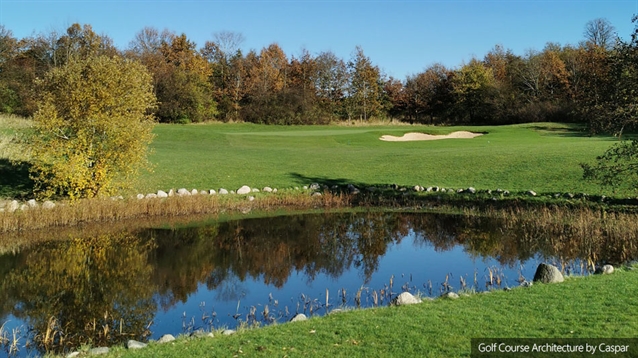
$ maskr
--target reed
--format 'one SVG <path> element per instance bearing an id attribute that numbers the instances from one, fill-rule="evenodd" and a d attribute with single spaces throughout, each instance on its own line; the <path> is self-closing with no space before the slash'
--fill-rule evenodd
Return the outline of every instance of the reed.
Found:
<path id="1" fill-rule="evenodd" d="M 56 207 L 49 209 L 38 207 L 23 211 L 7 212 L 0 212 L 0 233 L 82 225 L 93 223 L 112 223 L 125 220 L 161 217 L 166 219 L 174 217 L 235 212 L 247 213 L 251 211 L 323 209 L 346 207 L 350 206 L 351 197 L 344 194 L 332 194 L 327 192 L 320 196 L 310 196 L 308 192 L 298 191 L 257 195 L 253 201 L 249 201 L 246 197 L 237 195 L 197 195 L 181 197 L 138 199 L 129 199 L 117 200 L 106 198 L 60 202 Z"/>

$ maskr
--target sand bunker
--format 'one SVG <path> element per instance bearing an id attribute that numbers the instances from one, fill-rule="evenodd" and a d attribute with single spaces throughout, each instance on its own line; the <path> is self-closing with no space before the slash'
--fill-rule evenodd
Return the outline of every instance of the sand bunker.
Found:
<path id="1" fill-rule="evenodd" d="M 405 133 L 402 137 L 398 137 L 390 135 L 384 135 L 380 137 L 380 140 L 387 141 L 411 141 L 428 140 L 451 139 L 465 139 L 472 138 L 483 135 L 482 133 L 475 133 L 467 131 L 459 131 L 444 135 L 433 135 L 421 133 Z"/>

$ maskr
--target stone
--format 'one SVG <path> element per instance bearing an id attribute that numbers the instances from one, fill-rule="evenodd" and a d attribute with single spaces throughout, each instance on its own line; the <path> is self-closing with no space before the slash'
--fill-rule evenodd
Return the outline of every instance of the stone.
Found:
<path id="1" fill-rule="evenodd" d="M 165 343 L 170 342 L 175 340 L 175 338 L 173 335 L 169 334 L 164 334 L 158 341 L 158 343 L 162 344 Z"/>
<path id="2" fill-rule="evenodd" d="M 531 287 L 533 284 L 533 282 L 525 280 L 526 281 L 524 281 L 519 285 L 522 287 Z"/>
<path id="3" fill-rule="evenodd" d="M 570 193 L 566 193 L 563 195 L 567 198 L 572 199 L 574 198 L 574 194 Z"/>
<path id="4" fill-rule="evenodd" d="M 107 347 L 98 347 L 89 350 L 89 355 L 97 355 L 106 354 L 109 352 L 109 348 Z"/>
<path id="5" fill-rule="evenodd" d="M 235 194 L 236 192 L 233 190 L 232 189 L 229 193 L 231 194 Z"/>
<path id="6" fill-rule="evenodd" d="M 422 187 L 418 185 L 415 185 L 413 188 L 413 189 L 415 192 L 419 192 L 423 190 L 421 189 Z"/>
<path id="7" fill-rule="evenodd" d="M 127 343 L 127 348 L 130 349 L 141 349 L 147 347 L 148 344 L 134 340 L 128 340 Z"/>
<path id="8" fill-rule="evenodd" d="M 267 186 L 263 188 L 262 191 L 265 192 L 269 193 L 273 192 L 273 189 L 270 187 Z"/>
<path id="9" fill-rule="evenodd" d="M 153 193 L 150 193 L 146 195 L 145 198 L 149 199 L 150 198 L 157 198 L 157 194 Z"/>
<path id="10" fill-rule="evenodd" d="M 474 194 L 478 191 L 473 187 L 470 187 L 467 189 L 467 193 L 468 191 L 470 194 Z"/>
<path id="11" fill-rule="evenodd" d="M 229 194 L 228 190 L 224 189 L 225 188 L 220 188 L 219 190 L 219 194 L 224 195 Z"/>
<path id="12" fill-rule="evenodd" d="M 180 196 L 188 196 L 192 194 L 188 191 L 188 190 L 184 188 L 181 188 L 177 190 L 177 195 Z"/>
<path id="13" fill-rule="evenodd" d="M 564 277 L 557 267 L 549 264 L 541 263 L 538 267 L 534 276 L 533 282 L 550 283 L 559 283 L 564 281 Z"/>
<path id="14" fill-rule="evenodd" d="M 458 188 L 456 192 L 459 193 L 463 193 L 464 191 L 464 189 L 460 188 L 459 190 Z"/>
<path id="15" fill-rule="evenodd" d="M 526 193 L 531 196 L 536 196 L 537 194 L 536 192 L 532 190 L 528 190 Z"/>
<path id="16" fill-rule="evenodd" d="M 209 191 L 209 195 L 216 195 L 216 191 L 212 189 L 210 190 Z"/>
<path id="17" fill-rule="evenodd" d="M 309 187 L 310 190 L 320 190 L 320 185 L 317 183 L 312 183 Z"/>
<path id="18" fill-rule="evenodd" d="M 302 186 L 303 190 L 308 190 L 308 186 L 303 186 L 303 188 Z"/>
<path id="19" fill-rule="evenodd" d="M 143 199 L 144 199 L 145 196 L 144 195 L 140 193 L 139 195 L 138 193 L 136 197 L 138 200 Z"/>
<path id="20" fill-rule="evenodd" d="M 196 195 L 200 192 L 196 189 L 193 189 L 192 188 L 191 195 Z"/>
<path id="21" fill-rule="evenodd" d="M 247 194 L 251 192 L 251 188 L 249 186 L 245 185 L 241 187 L 235 192 L 238 194 L 243 195 Z"/>
<path id="22" fill-rule="evenodd" d="M 246 198 L 250 201 L 254 201 L 255 199 L 255 197 L 253 196 L 249 196 Z"/>
<path id="23" fill-rule="evenodd" d="M 289 321 L 292 322 L 303 321 L 307 320 L 307 316 L 305 314 L 301 313 L 300 313 L 296 315 Z"/>
<path id="24" fill-rule="evenodd" d="M 313 197 L 319 197 L 323 195 L 319 192 L 314 192 L 310 195 Z"/>
<path id="25" fill-rule="evenodd" d="M 432 192 L 433 191 L 433 187 L 427 187 L 425 191 L 428 192 Z"/>
<path id="26" fill-rule="evenodd" d="M 51 209 L 55 207 L 55 203 L 51 201 L 47 200 L 42 205 L 43 208 L 46 209 Z"/>
<path id="27" fill-rule="evenodd" d="M 443 298 L 454 299 L 458 299 L 459 297 L 459 295 L 453 292 L 448 292 L 442 295 Z"/>
<path id="28" fill-rule="evenodd" d="M 175 195 L 175 193 L 173 189 L 170 189 L 168 193 L 168 196 L 171 197 Z"/>
<path id="29" fill-rule="evenodd" d="M 72 358 L 76 357 L 80 355 L 80 352 L 79 351 L 76 351 L 72 352 L 67 355 L 66 354 L 66 358 Z"/>
<path id="30" fill-rule="evenodd" d="M 508 190 L 504 190 L 503 193 L 504 196 L 506 196 L 510 195 L 510 192 Z"/>
<path id="31" fill-rule="evenodd" d="M 29 208 L 30 207 L 26 204 L 22 204 L 21 206 L 20 204 L 20 210 L 23 211 L 27 211 Z"/>
<path id="32" fill-rule="evenodd" d="M 169 196 L 165 191 L 159 190 L 156 195 L 157 195 L 158 198 L 165 198 Z"/>
<path id="33" fill-rule="evenodd" d="M 253 188 L 252 191 L 253 192 L 258 193 L 256 192 L 260 192 L 260 190 L 256 188 Z"/>
<path id="34" fill-rule="evenodd" d="M 202 190 L 200 190 L 199 193 L 201 195 L 208 195 L 208 191 Z"/>
<path id="35" fill-rule="evenodd" d="M 272 192 L 275 193 L 279 192 L 278 191 L 278 189 L 277 188 L 273 188 Z"/>
<path id="36" fill-rule="evenodd" d="M 227 329 L 222 332 L 223 335 L 231 335 L 236 333 L 236 331 L 235 330 Z"/>
<path id="37" fill-rule="evenodd" d="M 407 292 L 403 292 L 393 299 L 391 303 L 397 306 L 413 304 L 417 304 L 423 302 L 418 298 L 414 297 L 411 293 Z"/>
<path id="38" fill-rule="evenodd" d="M 17 210 L 20 206 L 18 201 L 16 200 L 14 200 L 8 203 L 6 208 L 7 212 L 13 212 Z"/>
<path id="39" fill-rule="evenodd" d="M 611 265 L 607 264 L 600 267 L 595 270 L 596 275 L 597 274 L 612 274 L 614 271 L 614 267 Z"/>
<path id="40" fill-rule="evenodd" d="M 31 208 L 34 208 L 38 206 L 38 204 L 36 200 L 32 199 L 27 201 L 27 205 Z"/>
<path id="41" fill-rule="evenodd" d="M 208 336 L 206 332 L 202 329 L 199 329 L 192 333 L 191 336 L 197 338 L 203 338 Z"/>

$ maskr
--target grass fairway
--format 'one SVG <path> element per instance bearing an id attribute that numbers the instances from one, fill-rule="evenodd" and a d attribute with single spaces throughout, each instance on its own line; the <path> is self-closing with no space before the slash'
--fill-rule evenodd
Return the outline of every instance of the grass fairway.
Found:
<path id="1" fill-rule="evenodd" d="M 289 323 L 241 332 L 231 336 L 218 335 L 210 339 L 179 340 L 173 344 L 152 344 L 143 350 L 127 351 L 121 348 L 115 350 L 110 356 L 137 357 L 270 357 L 274 356 L 287 357 L 470 357 L 470 339 L 484 337 L 505 338 L 630 338 L 638 336 L 638 321 L 634 318 L 638 307 L 638 270 L 616 272 L 612 275 L 571 278 L 560 284 L 536 284 L 529 288 L 518 288 L 509 292 L 497 291 L 487 294 L 477 294 L 455 300 L 441 299 L 416 305 L 351 311 L 301 322 Z"/>
<path id="2" fill-rule="evenodd" d="M 155 167 L 154 172 L 143 174 L 137 189 L 143 192 L 152 192 L 161 189 L 185 187 L 203 189 L 220 188 L 235 189 L 244 184 L 256 187 L 270 186 L 281 188 L 307 184 L 313 181 L 333 181 L 368 185 L 385 184 L 436 186 L 459 188 L 472 186 L 478 189 L 492 189 L 501 188 L 513 191 L 534 190 L 538 192 L 572 192 L 603 193 L 598 185 L 582 180 L 581 162 L 591 162 L 614 143 L 614 137 L 589 137 L 575 126 L 546 123 L 520 125 L 473 127 L 387 126 L 372 126 L 352 127 L 330 126 L 287 127 L 244 124 L 158 125 L 155 129 L 156 137 L 152 145 L 154 152 L 150 158 Z M 488 133 L 473 139 L 455 139 L 407 142 L 385 142 L 378 139 L 384 134 L 399 135 L 410 132 L 423 132 L 433 134 L 444 134 L 459 130 Z"/>

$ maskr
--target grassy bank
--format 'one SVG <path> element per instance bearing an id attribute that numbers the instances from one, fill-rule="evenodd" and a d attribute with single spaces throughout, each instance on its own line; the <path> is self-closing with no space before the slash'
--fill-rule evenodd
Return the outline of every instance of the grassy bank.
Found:
<path id="1" fill-rule="evenodd" d="M 517 338 L 629 338 L 638 336 L 638 320 L 633 316 L 638 308 L 638 270 L 627 270 L 608 275 L 593 276 L 582 278 L 568 278 L 564 283 L 547 285 L 537 284 L 532 287 L 472 295 L 455 300 L 439 299 L 412 306 L 390 307 L 350 311 L 304 321 L 246 330 L 230 336 L 217 335 L 213 338 L 191 339 L 183 338 L 168 344 L 151 344 L 145 349 L 134 351 L 119 348 L 112 350 L 110 356 L 117 357 L 266 357 L 275 356 L 298 357 L 346 357 L 378 357 L 382 356 L 403 357 L 468 357 L 470 353 L 470 339 L 480 337 Z"/>

